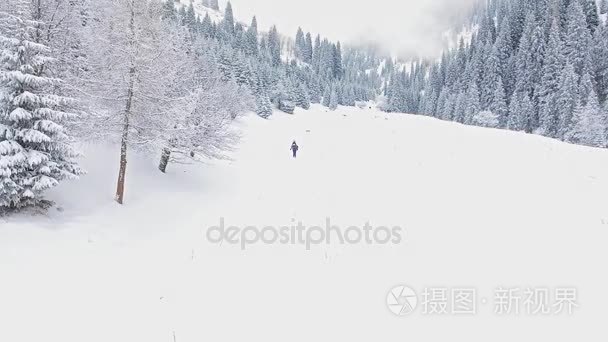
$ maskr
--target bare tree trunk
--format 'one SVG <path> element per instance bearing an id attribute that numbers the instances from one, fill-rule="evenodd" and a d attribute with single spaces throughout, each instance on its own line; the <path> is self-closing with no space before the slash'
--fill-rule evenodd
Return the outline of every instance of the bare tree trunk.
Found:
<path id="1" fill-rule="evenodd" d="M 124 198 L 124 190 L 126 174 L 127 160 L 128 136 L 129 124 L 128 111 L 125 115 L 125 119 L 122 136 L 121 143 L 121 152 L 120 165 L 118 179 L 117 183 L 116 200 L 119 204 L 123 204 Z M 128 106 L 130 107 L 130 103 Z"/>
<path id="2" fill-rule="evenodd" d="M 127 100 L 124 116 L 124 120 L 121 144 L 121 154 L 119 172 L 117 184 L 116 199 L 117 202 L 122 205 L 124 201 L 124 192 L 126 175 L 128 143 L 130 124 L 130 118 L 133 98 L 134 94 L 133 93 L 136 70 L 133 61 L 129 73 L 129 84 Z M 130 23 L 131 37 L 131 44 L 134 44 L 135 34 L 134 19 L 135 15 L 133 7 L 131 7 L 131 19 Z"/>
<path id="3" fill-rule="evenodd" d="M 162 153 L 159 165 L 159 170 L 164 173 L 166 173 L 166 169 L 170 159 L 171 154 L 171 150 L 168 148 L 164 148 Z"/>

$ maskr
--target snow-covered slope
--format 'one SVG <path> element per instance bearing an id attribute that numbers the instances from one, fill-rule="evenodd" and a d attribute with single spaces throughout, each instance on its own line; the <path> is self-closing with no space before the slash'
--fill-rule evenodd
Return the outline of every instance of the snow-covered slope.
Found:
<path id="1" fill-rule="evenodd" d="M 608 338 L 603 326 L 608 295 L 603 262 L 608 259 L 608 210 L 605 202 L 608 191 L 608 151 L 569 145 L 533 135 L 463 126 L 422 117 L 345 108 L 333 113 L 317 107 L 293 116 L 278 113 L 267 121 L 252 115 L 240 120 L 245 137 L 233 160 L 200 165 L 170 166 L 166 176 L 156 170 L 157 159 L 132 155 L 127 175 L 126 205 L 122 208 L 111 201 L 117 168 L 118 148 L 86 147 L 86 151 L 100 162 L 83 161 L 90 173 L 80 181 L 62 185 L 51 196 L 64 208 L 39 217 L 19 216 L 0 220 L 0 341 L 21 342 L 113 342 L 268 341 L 542 341 L 575 341 L 583 334 L 599 341 Z M 218 224 L 222 216 L 228 225 L 289 225 L 300 220 L 306 225 L 324 225 L 327 216 L 340 227 L 363 224 L 401 226 L 408 231 L 400 245 L 313 246 L 309 252 L 301 245 L 253 245 L 243 251 L 237 246 L 206 242 L 206 228 Z M 408 284 L 421 294 L 424 287 L 477 289 L 479 298 L 478 314 L 464 317 L 424 315 L 421 306 L 409 317 L 396 317 L 385 307 L 387 291 L 398 284 Z M 495 316 L 492 291 L 499 287 L 574 287 L 579 291 L 578 308 L 572 316 Z M 288 148 L 294 138 L 301 145 L 299 159 L 292 159 Z"/>

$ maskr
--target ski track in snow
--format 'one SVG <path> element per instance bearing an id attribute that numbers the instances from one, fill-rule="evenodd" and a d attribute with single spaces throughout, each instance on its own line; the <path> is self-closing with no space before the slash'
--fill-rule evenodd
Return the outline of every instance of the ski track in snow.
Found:
<path id="1" fill-rule="evenodd" d="M 131 153 L 127 174 L 126 206 L 120 207 L 112 202 L 119 148 L 84 147 L 89 158 L 82 163 L 90 172 L 79 181 L 64 184 L 50 194 L 64 209 L 33 217 L 22 215 L 0 220 L 0 341 L 21 342 L 148 341 L 176 342 L 265 340 L 270 341 L 435 341 L 451 339 L 475 341 L 576 341 L 583 331 L 599 340 L 607 337 L 600 323 L 608 300 L 606 273 L 601 271 L 602 262 L 608 259 L 607 236 L 608 151 L 570 145 L 532 135 L 464 126 L 423 117 L 346 108 L 331 113 L 316 105 L 311 111 L 298 111 L 295 116 L 277 113 L 268 121 L 249 115 L 238 122 L 245 135 L 232 160 L 198 165 L 170 165 L 166 176 L 156 171 L 157 159 Z M 397 284 L 407 284 L 420 291 L 423 287 L 472 287 L 491 301 L 495 287 L 566 286 L 578 288 L 580 308 L 573 317 L 495 316 L 491 304 L 480 305 L 476 317 L 440 317 L 417 314 L 402 318 L 393 316 L 384 305 L 387 292 Z M 222 216 L 228 225 L 288 225 L 301 220 L 305 225 L 324 225 L 327 216 L 337 225 L 400 225 L 407 230 L 404 242 L 396 246 L 315 246 L 308 252 L 303 246 L 255 245 L 243 251 L 237 246 L 209 244 L 205 239 L 205 228 L 217 224 Z M 291 159 L 290 145 L 295 138 L 300 146 L 297 160 Z"/>

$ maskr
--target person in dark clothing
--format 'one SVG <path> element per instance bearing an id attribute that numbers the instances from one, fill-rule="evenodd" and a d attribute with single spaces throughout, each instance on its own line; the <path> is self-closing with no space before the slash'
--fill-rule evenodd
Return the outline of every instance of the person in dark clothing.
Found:
<path id="1" fill-rule="evenodd" d="M 296 142 L 297 141 L 293 141 L 292 146 L 291 144 L 291 148 L 290 148 L 293 153 L 293 158 L 296 158 L 298 149 L 299 149 L 299 147 Z"/>

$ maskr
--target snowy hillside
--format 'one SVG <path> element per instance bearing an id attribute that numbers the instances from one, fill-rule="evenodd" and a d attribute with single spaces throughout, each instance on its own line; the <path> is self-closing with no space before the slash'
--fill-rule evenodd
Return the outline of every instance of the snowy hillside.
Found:
<path id="1" fill-rule="evenodd" d="M 85 147 L 87 157 L 83 163 L 90 173 L 79 182 L 64 183 L 49 195 L 63 209 L 32 217 L 22 214 L 0 220 L 0 342 L 112 342 L 269 341 L 444 341 L 448 340 L 487 341 L 575 341 L 584 333 L 599 341 L 608 337 L 602 326 L 607 295 L 604 273 L 596 267 L 608 257 L 608 210 L 604 202 L 608 191 L 608 151 L 571 145 L 538 136 L 465 126 L 424 117 L 345 108 L 332 112 L 317 106 L 294 116 L 276 113 L 267 121 L 251 114 L 237 122 L 246 136 L 230 161 L 213 162 L 205 165 L 170 166 L 166 176 L 156 169 L 158 160 L 134 155 L 128 167 L 127 203 L 122 207 L 113 202 L 117 159 L 116 148 Z M 209 243 L 205 238 L 207 228 L 218 224 L 223 217 L 227 225 L 290 225 L 300 220 L 307 225 L 324 225 L 326 218 L 343 227 L 366 224 L 404 227 L 404 241 L 396 245 L 314 245 L 309 252 L 303 245 L 250 245 L 245 251 L 234 245 Z M 421 305 L 408 317 L 395 317 L 385 305 L 389 289 L 403 283 L 417 290 L 421 304 L 423 287 L 455 288 L 466 287 L 479 291 L 478 314 L 460 317 L 423 314 Z M 494 313 L 494 291 L 500 287 L 576 287 L 579 306 L 572 315 L 529 316 L 524 313 L 502 316 Z M 292 159 L 288 148 L 294 138 L 301 147 L 298 159 Z"/>

